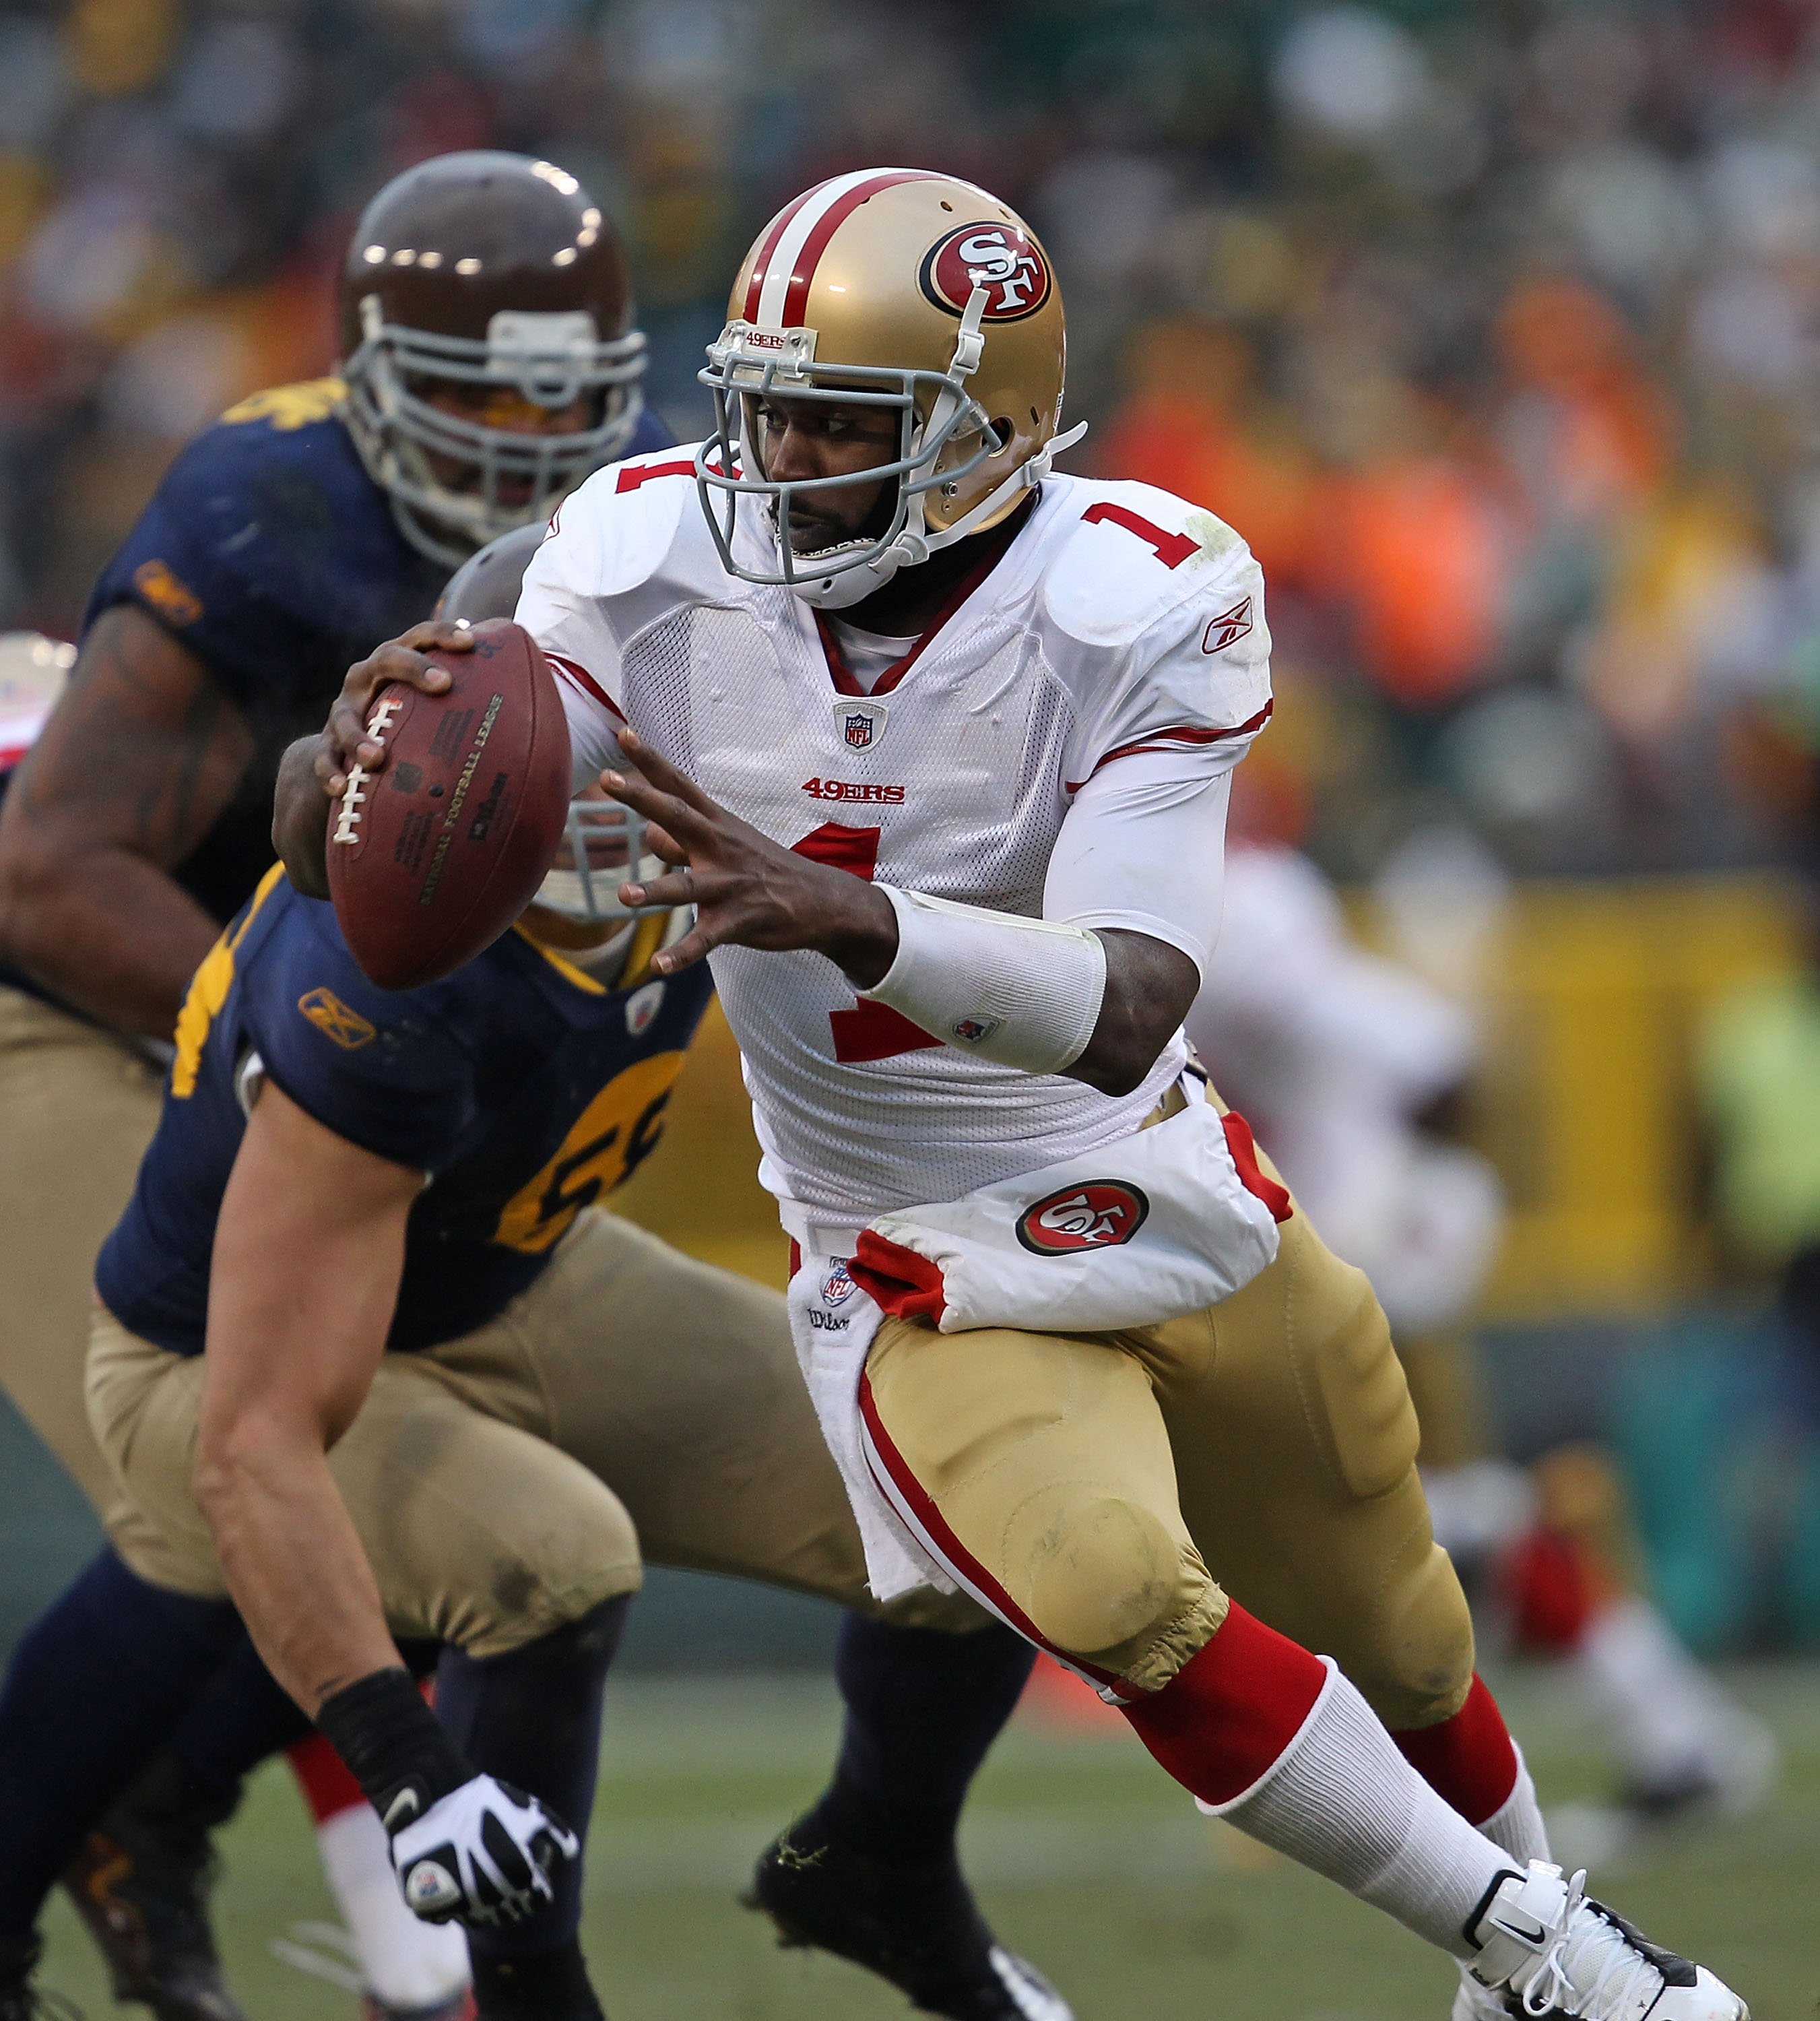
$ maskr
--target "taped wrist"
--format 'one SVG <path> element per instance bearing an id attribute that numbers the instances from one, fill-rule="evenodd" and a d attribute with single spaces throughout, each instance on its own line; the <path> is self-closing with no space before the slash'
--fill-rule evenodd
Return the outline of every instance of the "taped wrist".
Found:
<path id="1" fill-rule="evenodd" d="M 1095 934 L 1077 927 L 963 905 L 880 884 L 897 916 L 900 939 L 897 956 L 883 979 L 862 995 L 891 1007 L 926 1032 L 964 1054 L 1032 1073 L 1056 1073 L 1076 1061 L 1092 1037 L 1104 998 L 1106 965 L 1104 945 Z"/>
<path id="2" fill-rule="evenodd" d="M 390 1832 L 402 1828 L 476 1773 L 450 1740 L 407 1670 L 399 1666 L 375 1672 L 329 1697 L 318 1710 L 315 1724 L 334 1747 Z M 399 1801 L 406 1793 L 415 1797 L 415 1803 Z"/>

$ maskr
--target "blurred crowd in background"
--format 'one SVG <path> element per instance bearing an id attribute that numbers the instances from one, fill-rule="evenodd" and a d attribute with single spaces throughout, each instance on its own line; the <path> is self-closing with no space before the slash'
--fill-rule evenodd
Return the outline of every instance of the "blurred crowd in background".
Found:
<path id="1" fill-rule="evenodd" d="M 360 206 L 390 175 L 433 153 L 494 145 L 548 157 L 580 177 L 621 225 L 653 351 L 647 395 L 685 439 L 708 420 L 694 376 L 741 252 L 777 206 L 818 178 L 872 163 L 924 165 L 973 177 L 1024 210 L 1050 245 L 1070 311 L 1069 418 L 1094 424 L 1069 467 L 1162 484 L 1232 521 L 1258 551 L 1269 579 L 1279 714 L 1240 774 L 1234 819 L 1244 837 L 1298 847 L 1330 878 L 1377 894 L 1351 920 L 1476 1015 L 1481 1054 L 1465 1128 L 1498 1171 L 1506 1220 L 1486 1312 L 1527 1323 L 1574 1322 L 1554 1346 L 1531 1331 L 1505 1356 L 1504 1425 L 1522 1448 L 1602 1424 L 1634 1433 L 1631 1476 L 1673 1613 L 1705 1645 L 1820 1636 L 1820 1007 L 1804 900 L 1820 848 L 1820 0 L 9 0 L 0 16 L 0 624 L 75 636 L 89 585 L 184 439 L 249 391 L 333 370 L 334 271 Z M 1636 1324 L 1749 1273 L 1785 1287 L 1784 1333 L 1665 1336 L 1650 1381 L 1588 1389 L 1589 1313 Z M 1807 1584 L 1779 1601 L 1747 1569 L 1774 1558 Z"/>
<path id="2" fill-rule="evenodd" d="M 1046 5 L 854 0 L 12 0 L 0 35 L 0 617 L 69 633 L 90 580 L 180 441 L 242 393 L 331 366 L 330 274 L 358 207 L 399 167 L 440 150 L 493 144 L 548 155 L 579 174 L 623 224 L 656 349 L 655 399 L 685 433 L 704 412 L 692 376 L 739 252 L 777 203 L 820 176 L 881 160 L 937 166 L 977 178 L 1028 211 L 1056 255 L 1073 325 L 1071 413 L 1094 421 L 1088 462 L 1176 488 L 1234 520 L 1261 555 L 1272 587 L 1283 718 L 1250 776 L 1262 818 L 1346 876 L 1370 872 L 1414 826 L 1464 818 L 1516 869 L 1658 868 L 1751 860 L 1768 846 L 1728 769 L 1727 719 L 1742 697 L 1820 723 L 1820 478 L 1812 468 L 1820 282 L 1820 16 L 1794 0 L 1611 5 L 1414 0 L 1299 9 L 1272 0 L 1083 0 Z"/>

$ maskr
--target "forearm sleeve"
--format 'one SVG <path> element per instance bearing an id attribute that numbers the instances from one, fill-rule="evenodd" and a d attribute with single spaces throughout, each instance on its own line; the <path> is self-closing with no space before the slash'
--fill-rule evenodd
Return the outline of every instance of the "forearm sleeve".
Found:
<path id="1" fill-rule="evenodd" d="M 1093 1036 L 1103 1000 L 1106 969 L 1105 948 L 1095 935 L 1074 926 L 988 910 L 880 885 L 897 915 L 899 933 L 897 954 L 885 977 L 864 995 L 887 1004 L 937 1039 L 975 1057 L 1033 1073 L 1060 1072 L 1078 1058 Z"/>

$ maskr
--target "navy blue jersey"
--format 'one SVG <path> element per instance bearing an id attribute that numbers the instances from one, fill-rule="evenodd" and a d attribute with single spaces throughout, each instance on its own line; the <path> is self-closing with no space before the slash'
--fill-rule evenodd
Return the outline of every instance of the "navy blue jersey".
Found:
<path id="1" fill-rule="evenodd" d="M 162 1116 L 125 1216 L 101 1250 L 96 1285 L 109 1309 L 131 1331 L 186 1356 L 203 1349 L 211 1253 L 222 1197 L 246 1127 L 245 1089 L 259 1070 L 325 1127 L 365 1149 L 430 1175 L 409 1217 L 403 1276 L 388 1348 L 411 1352 L 484 1324 L 535 1279 L 578 1212 L 625 1178 L 657 1141 L 664 1104 L 712 991 L 705 963 L 662 981 L 646 974 L 668 916 L 639 921 L 624 978 L 610 989 L 515 929 L 452 977 L 413 992 L 387 992 L 367 981 L 346 948 L 330 905 L 300 897 L 275 866 L 197 971 L 182 1014 Z"/>
<path id="2" fill-rule="evenodd" d="M 175 877 L 219 921 L 236 912 L 271 859 L 268 830 L 277 759 L 289 741 L 321 724 L 350 665 L 431 612 L 450 570 L 413 548 L 398 527 L 387 493 L 368 475 L 337 411 L 344 390 L 339 380 L 327 379 L 261 391 L 238 404 L 184 449 L 93 590 L 84 625 L 120 602 L 136 603 L 198 656 L 253 731 L 257 751 L 233 802 Z M 669 446 L 669 432 L 647 412 L 627 453 Z"/>
<path id="3" fill-rule="evenodd" d="M 322 724 L 348 666 L 431 612 L 450 570 L 414 548 L 398 528 L 387 493 L 368 475 L 336 410 L 344 390 L 339 380 L 326 379 L 264 391 L 238 404 L 184 450 L 93 590 L 84 625 L 120 602 L 136 603 L 196 654 L 248 722 L 255 753 L 228 807 L 173 876 L 216 920 L 226 922 L 244 904 L 272 859 L 269 831 L 278 760 L 288 742 Z M 658 416 L 646 410 L 626 453 L 668 446 L 674 439 Z M 42 994 L 31 978 L 0 962 L 0 982 Z"/>

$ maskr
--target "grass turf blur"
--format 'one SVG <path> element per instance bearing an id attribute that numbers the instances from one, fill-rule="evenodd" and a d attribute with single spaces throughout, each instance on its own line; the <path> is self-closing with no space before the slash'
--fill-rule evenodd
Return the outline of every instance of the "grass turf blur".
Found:
<path id="1" fill-rule="evenodd" d="M 1189 2021 L 1219 2014 L 1275 2021 L 1443 2021 L 1451 1996 L 1451 1968 L 1380 1917 L 1196 1814 L 1118 1721 L 1061 1723 L 1021 1714 L 982 1774 L 964 1830 L 967 1864 L 1002 1936 L 1056 1977 L 1085 2021 L 1138 2013 Z M 837 1713 L 832 1688 L 817 1677 L 624 1678 L 611 1683 L 584 1939 L 613 2021 L 881 2021 L 909 2011 L 890 1990 L 836 1960 L 775 1949 L 764 1923 L 735 1905 L 753 1857 L 773 1831 L 814 1794 L 831 1754 Z M 1781 1791 L 1753 1818 L 1670 1838 L 1603 1880 L 1619 1905 L 1654 1935 L 1709 1962 L 1747 1995 L 1757 2021 L 1811 2017 L 1820 1995 L 1820 1954 L 1811 1942 L 1811 1876 L 1820 1866 L 1820 1665 L 1741 1670 L 1741 1691 L 1775 1726 L 1789 1757 Z M 219 1918 L 227 1962 L 244 2005 L 262 2021 L 354 2021 L 354 1997 L 275 1961 L 268 1947 L 293 1921 L 331 1916 L 300 1808 L 286 1772 L 267 1770 L 228 1833 Z M 1599 1795 L 1604 1785 L 1592 1744 L 1558 1681 L 1532 1672 L 1498 1681 L 1549 1805 Z M 50 1918 L 45 1981 L 100 2016 L 110 2010 L 99 1969 L 60 1899 Z"/>

